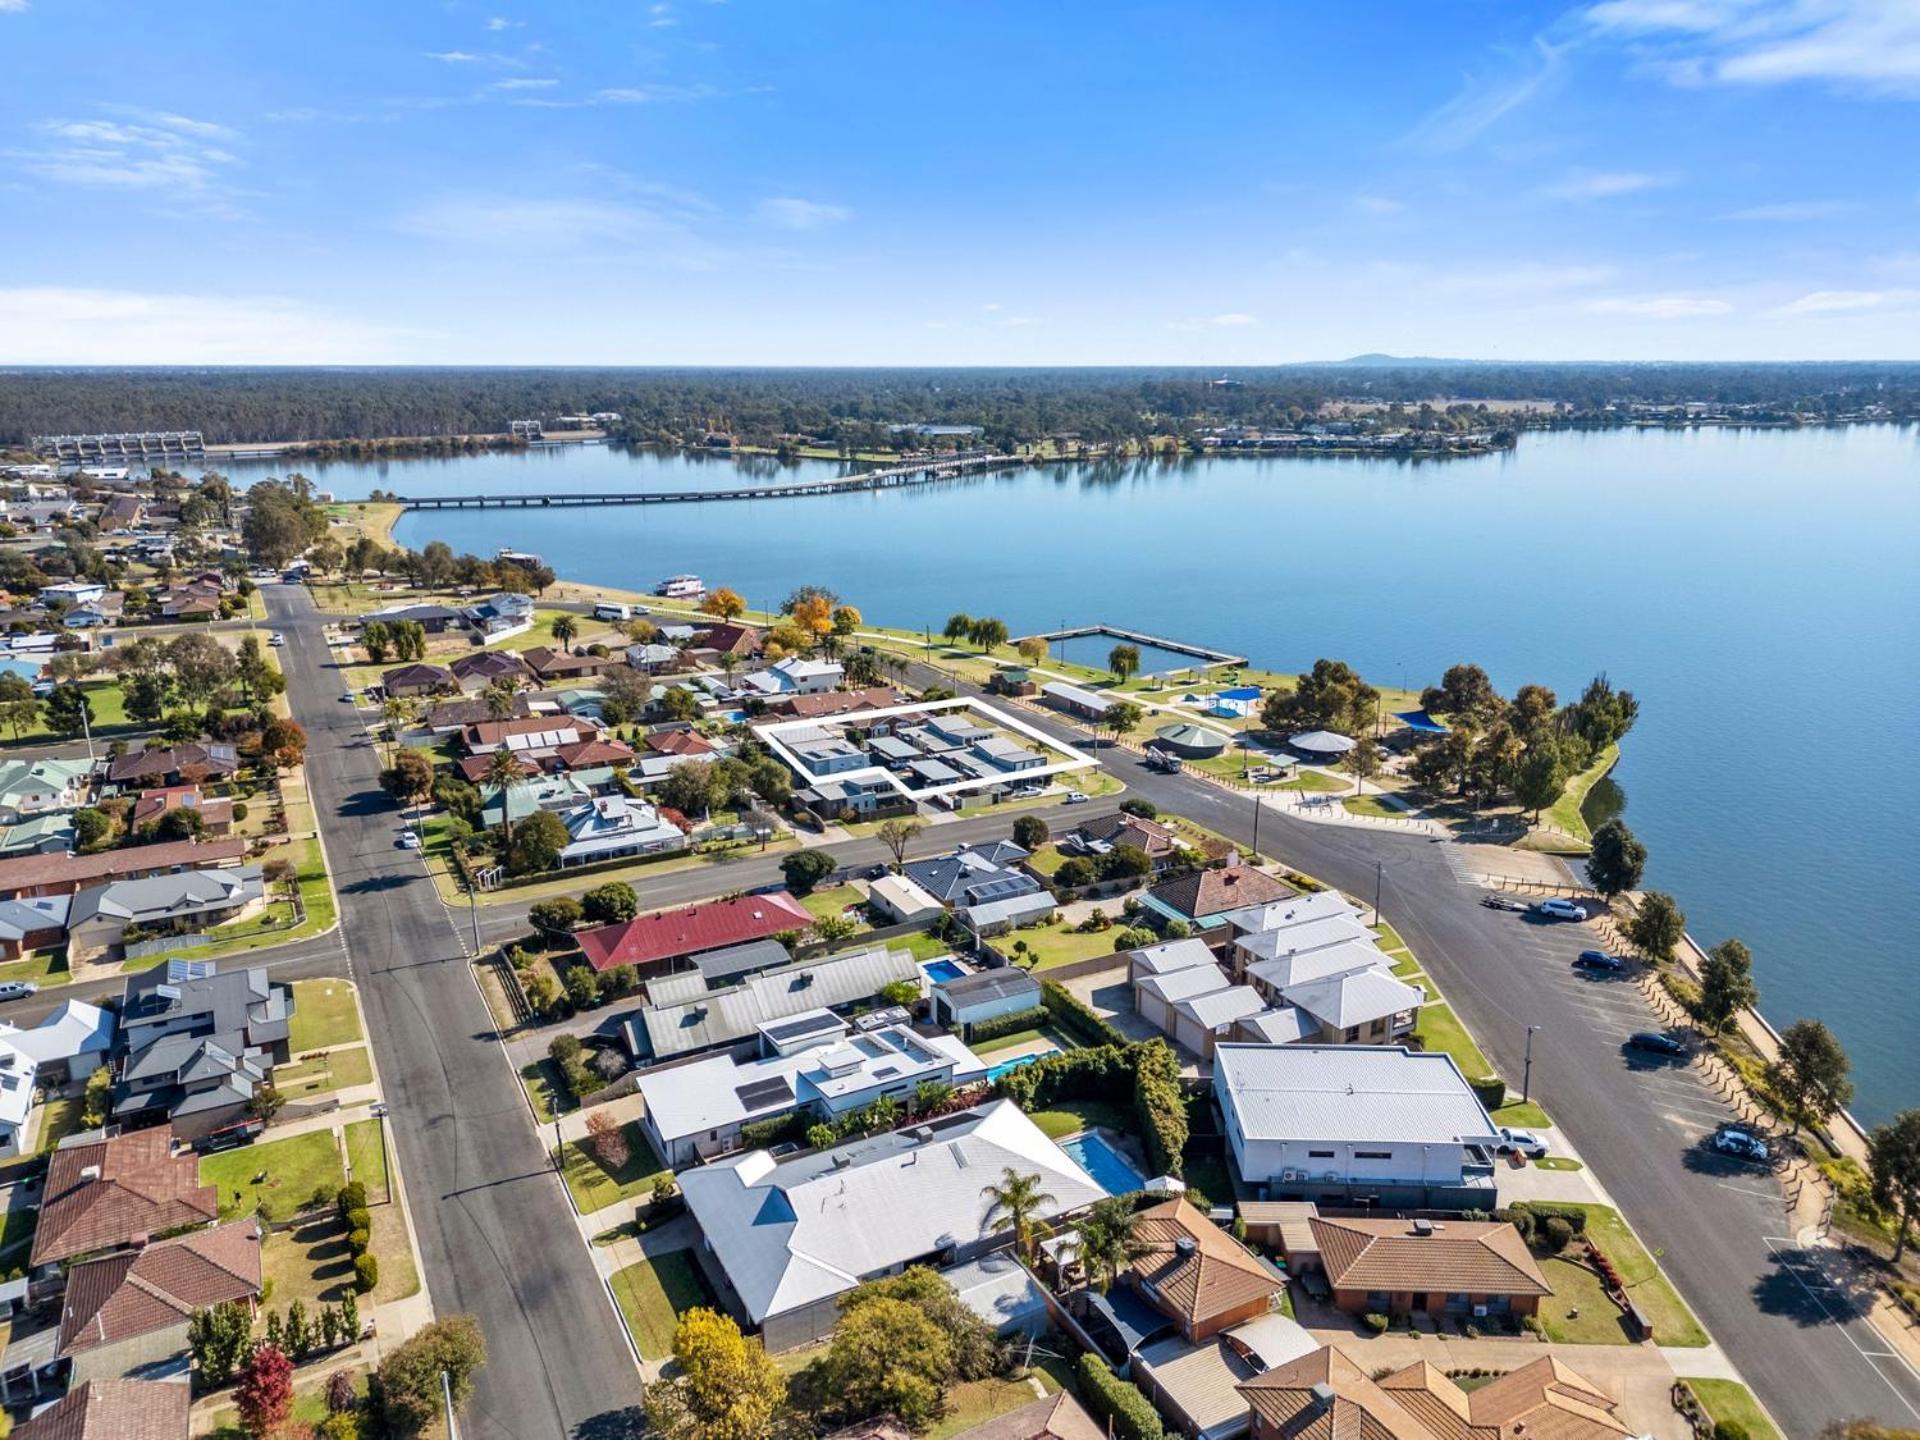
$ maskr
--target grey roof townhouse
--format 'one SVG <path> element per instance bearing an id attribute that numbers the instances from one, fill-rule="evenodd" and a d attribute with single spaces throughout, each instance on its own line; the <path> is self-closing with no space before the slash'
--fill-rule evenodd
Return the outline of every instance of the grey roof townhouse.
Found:
<path id="1" fill-rule="evenodd" d="M 1000 1100 L 921 1125 L 781 1162 L 763 1149 L 687 1171 L 680 1177 L 689 1210 L 701 1231 L 700 1257 L 730 1308 L 761 1332 L 767 1348 L 777 1353 L 829 1334 L 838 1316 L 838 1298 L 867 1278 L 892 1272 L 907 1264 L 961 1262 L 1006 1245 L 1010 1237 L 994 1228 L 990 1200 L 981 1192 L 1008 1171 L 1037 1175 L 1050 1200 L 1036 1216 L 1047 1220 L 1085 1208 L 1104 1197 L 1106 1191 L 1011 1101 Z"/>
<path id="2" fill-rule="evenodd" d="M 83 759 L 66 760 L 49 757 L 0 760 L 0 824 L 11 825 L 31 816 L 71 810 L 84 803 L 94 768 L 93 762 Z"/>
<path id="3" fill-rule="evenodd" d="M 910 862 L 903 867 L 903 873 L 939 902 L 953 906 L 976 905 L 1017 895 L 1031 894 L 1043 888 L 1037 879 L 1017 867 L 1030 853 L 1011 842 L 997 841 L 960 847 L 948 855 Z"/>
<path id="4" fill-rule="evenodd" d="M 206 965 L 171 962 L 128 976 L 121 1008 L 121 1061 L 113 1108 L 116 1119 L 167 1119 L 181 1138 L 191 1140 L 244 1117 L 254 1092 L 275 1065 L 287 1059 L 294 998 L 289 986 L 272 982 L 263 967 L 210 972 Z"/>
<path id="5" fill-rule="evenodd" d="M 126 930 L 182 934 L 206 929 L 244 916 L 264 904 L 264 877 L 259 866 L 245 866 L 226 869 L 191 870 L 132 879 L 116 880 L 80 891 L 74 898 L 68 920 L 69 963 L 73 968 L 104 957 L 123 945 Z"/>

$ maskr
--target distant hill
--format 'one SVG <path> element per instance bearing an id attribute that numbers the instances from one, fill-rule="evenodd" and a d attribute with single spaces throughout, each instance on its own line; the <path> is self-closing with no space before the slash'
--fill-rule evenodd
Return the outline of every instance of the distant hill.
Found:
<path id="1" fill-rule="evenodd" d="M 1355 356 L 1332 363 L 1339 366 L 1362 368 L 1412 368 L 1474 366 L 1502 364 L 1511 362 L 1452 359 L 1433 357 L 1403 357 L 1375 352 Z"/>

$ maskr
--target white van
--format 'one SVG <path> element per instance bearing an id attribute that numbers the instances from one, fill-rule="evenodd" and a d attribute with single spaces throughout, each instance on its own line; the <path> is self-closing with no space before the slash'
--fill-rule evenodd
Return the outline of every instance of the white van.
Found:
<path id="1" fill-rule="evenodd" d="M 633 618 L 636 608 L 629 604 L 609 602 L 600 602 L 595 605 L 592 614 L 597 621 L 620 622 Z"/>

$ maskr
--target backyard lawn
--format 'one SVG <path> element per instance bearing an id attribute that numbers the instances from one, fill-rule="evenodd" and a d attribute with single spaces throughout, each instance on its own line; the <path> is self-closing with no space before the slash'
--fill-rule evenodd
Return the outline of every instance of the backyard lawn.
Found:
<path id="1" fill-rule="evenodd" d="M 1085 1100 L 1062 1104 L 1052 1108 L 1032 1112 L 1029 1117 L 1048 1139 L 1056 1140 L 1096 1127 L 1103 1127 L 1122 1134 L 1129 1133 L 1137 1127 L 1137 1118 L 1133 1106 L 1099 1100 Z"/>
<path id="2" fill-rule="evenodd" d="M 290 1045 L 295 1054 L 338 1045 L 354 1044 L 363 1040 L 353 988 L 347 981 L 331 977 L 294 981 L 295 1014 L 291 1022 Z"/>
<path id="3" fill-rule="evenodd" d="M 275 1068 L 272 1079 L 275 1087 L 287 1100 L 302 1100 L 334 1091 L 372 1083 L 371 1061 L 365 1045 L 355 1045 L 324 1052 L 309 1059 Z"/>
<path id="4" fill-rule="evenodd" d="M 927 1440 L 949 1440 L 1043 1397 L 1034 1388 L 1035 1379 L 1048 1397 L 1070 1387 L 1068 1366 L 1062 1361 L 1045 1361 L 1026 1375 L 998 1377 L 958 1383 L 947 1393 L 948 1409 L 944 1417 L 927 1432 Z"/>
<path id="5" fill-rule="evenodd" d="M 643 1357 L 656 1360 L 669 1356 L 680 1315 L 690 1308 L 715 1304 L 705 1280 L 689 1252 L 673 1251 L 630 1265 L 614 1273 L 608 1280 L 637 1349 Z"/>
<path id="6" fill-rule="evenodd" d="M 919 932 L 903 939 L 887 941 L 889 948 L 903 948 L 909 951 L 916 961 L 925 962 L 951 955 L 953 948 L 949 943 L 926 932 Z"/>
<path id="7" fill-rule="evenodd" d="M 328 1203 L 346 1179 L 339 1151 L 331 1132 L 322 1130 L 202 1157 L 199 1166 L 200 1182 L 216 1186 L 221 1220 L 260 1210 L 271 1220 L 284 1219 L 309 1205 L 316 1197 Z"/>
<path id="8" fill-rule="evenodd" d="M 647 1192 L 658 1175 L 667 1173 L 657 1159 L 641 1127 L 635 1122 L 629 1122 L 621 1128 L 631 1151 L 628 1163 L 616 1172 L 606 1168 L 588 1145 L 570 1141 L 565 1144 L 564 1180 L 581 1213 L 590 1213 L 617 1202 Z"/>
<path id="9" fill-rule="evenodd" d="M 1722 1379 L 1689 1379 L 1685 1382 L 1694 1392 L 1713 1420 L 1742 1426 L 1751 1440 L 1781 1440 L 1779 1431 L 1766 1416 L 1748 1388 L 1738 1381 Z"/>
<path id="10" fill-rule="evenodd" d="M 844 911 L 865 905 L 865 896 L 851 883 L 832 888 L 813 891 L 801 899 L 802 906 L 817 920 L 840 915 Z M 851 918 L 864 922 L 864 915 L 856 915 Z"/>
<path id="11" fill-rule="evenodd" d="M 1096 956 L 1113 954 L 1114 930 L 1080 933 L 1063 922 L 1054 922 L 1042 927 L 1018 930 L 1010 934 L 996 937 L 992 944 L 1003 953 L 1014 957 L 1017 942 L 1024 942 L 1026 947 L 1025 969 L 1045 970 Z"/>

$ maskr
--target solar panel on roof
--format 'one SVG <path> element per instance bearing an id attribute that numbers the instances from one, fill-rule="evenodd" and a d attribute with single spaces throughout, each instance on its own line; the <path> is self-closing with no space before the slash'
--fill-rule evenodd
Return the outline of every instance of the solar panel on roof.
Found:
<path id="1" fill-rule="evenodd" d="M 1002 898 L 1010 898 L 1027 892 L 1033 888 L 1030 882 L 1024 877 L 1008 877 L 984 882 L 974 887 L 972 891 L 972 903 L 979 904 Z"/>
<path id="2" fill-rule="evenodd" d="M 775 1104 L 790 1103 L 795 1097 L 786 1077 L 777 1077 L 736 1087 L 736 1096 L 744 1108 L 751 1110 Z"/>
<path id="3" fill-rule="evenodd" d="M 167 979 L 169 983 L 177 984 L 210 978 L 216 973 L 215 962 L 206 960 L 187 960 L 175 958 L 167 961 Z"/>
<path id="4" fill-rule="evenodd" d="M 830 1015 L 812 1015 L 763 1027 L 766 1034 L 777 1041 L 781 1042 L 811 1034 L 839 1028 L 841 1021 Z"/>

